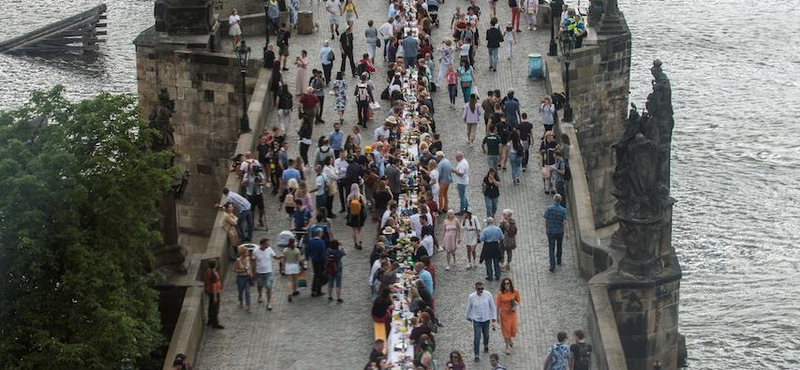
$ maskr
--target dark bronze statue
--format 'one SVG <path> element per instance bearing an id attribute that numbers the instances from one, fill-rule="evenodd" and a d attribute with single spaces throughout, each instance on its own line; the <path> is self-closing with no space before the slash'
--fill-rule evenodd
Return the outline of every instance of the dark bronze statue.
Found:
<path id="1" fill-rule="evenodd" d="M 617 164 L 613 178 L 614 186 L 612 193 L 617 199 L 615 210 L 621 226 L 615 236 L 614 246 L 625 248 L 625 263 L 621 263 L 621 268 L 630 268 L 640 273 L 656 264 L 665 241 L 671 227 L 671 206 L 674 201 L 670 196 L 670 162 L 671 136 L 674 125 L 670 83 L 663 71 L 659 60 L 655 60 L 651 69 L 654 78 L 652 82 L 653 92 L 649 94 L 646 105 L 647 110 L 641 113 L 633 103 L 623 137 L 615 145 Z"/>
<path id="2" fill-rule="evenodd" d="M 173 150 L 175 144 L 174 135 L 174 129 L 170 122 L 174 109 L 174 102 L 170 98 L 166 88 L 162 88 L 158 97 L 158 102 L 155 108 L 154 107 L 149 116 L 150 127 L 156 129 L 160 133 L 160 137 L 153 142 L 153 151 Z"/>

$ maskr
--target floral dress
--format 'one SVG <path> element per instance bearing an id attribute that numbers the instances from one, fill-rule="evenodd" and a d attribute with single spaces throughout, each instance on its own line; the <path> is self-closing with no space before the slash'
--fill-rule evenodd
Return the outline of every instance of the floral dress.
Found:
<path id="1" fill-rule="evenodd" d="M 345 110 L 347 100 L 347 96 L 346 92 L 347 88 L 347 84 L 345 80 L 334 80 L 333 84 L 334 98 L 335 96 L 334 104 L 335 110 L 340 111 Z"/>

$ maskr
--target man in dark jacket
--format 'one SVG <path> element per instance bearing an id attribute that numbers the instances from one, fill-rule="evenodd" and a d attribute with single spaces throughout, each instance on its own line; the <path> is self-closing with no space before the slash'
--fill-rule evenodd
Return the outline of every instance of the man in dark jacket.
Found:
<path id="1" fill-rule="evenodd" d="M 487 47 L 489 51 L 490 66 L 490 70 L 497 71 L 499 47 L 503 37 L 500 30 L 497 27 L 498 19 L 495 17 L 493 17 L 490 22 L 490 28 L 486 32 Z"/>
<path id="2" fill-rule="evenodd" d="M 263 55 L 264 53 L 263 60 L 263 67 L 269 69 L 273 68 L 274 61 L 276 56 L 274 50 L 274 45 L 270 43 L 264 48 Z"/>
<path id="3" fill-rule="evenodd" d="M 349 63 L 351 68 L 351 72 L 354 77 L 357 76 L 356 71 L 356 67 L 353 55 L 354 42 L 353 39 L 352 27 L 348 27 L 346 31 L 340 35 L 340 44 L 342 56 L 341 66 L 340 71 L 344 73 L 346 68 L 346 62 L 349 58 Z"/>

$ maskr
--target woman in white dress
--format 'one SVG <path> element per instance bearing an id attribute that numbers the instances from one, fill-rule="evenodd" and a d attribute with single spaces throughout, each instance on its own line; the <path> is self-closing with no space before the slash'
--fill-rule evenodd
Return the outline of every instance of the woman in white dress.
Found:
<path id="1" fill-rule="evenodd" d="M 437 205 L 437 210 L 439 206 L 438 200 L 439 198 L 439 185 L 438 181 L 439 177 L 439 173 L 437 164 L 435 160 L 431 159 L 428 163 L 429 175 L 430 177 L 431 191 L 433 198 Z"/>
<path id="2" fill-rule="evenodd" d="M 465 210 L 461 223 L 462 237 L 462 242 L 466 245 L 468 261 L 469 264 L 467 269 L 474 269 L 478 263 L 476 256 L 476 246 L 478 243 L 478 237 L 481 230 L 480 220 L 469 210 Z"/>
<path id="3" fill-rule="evenodd" d="M 240 22 L 241 20 L 237 9 L 235 7 L 229 17 L 229 24 L 230 26 L 229 31 L 229 35 L 232 36 L 232 43 L 234 51 L 241 39 L 241 34 L 242 34 L 240 26 Z"/>

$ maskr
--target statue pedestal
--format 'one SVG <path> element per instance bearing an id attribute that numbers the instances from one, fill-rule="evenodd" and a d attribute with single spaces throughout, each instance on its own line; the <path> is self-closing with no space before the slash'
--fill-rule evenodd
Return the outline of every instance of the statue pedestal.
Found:
<path id="1" fill-rule="evenodd" d="M 601 36 L 606 35 L 617 35 L 622 34 L 628 32 L 627 25 L 623 18 L 621 14 L 620 15 L 610 14 L 603 14 L 597 27 L 596 28 L 596 33 Z"/>
<path id="2" fill-rule="evenodd" d="M 621 342 L 624 349 L 628 370 L 652 370 L 657 360 L 661 365 L 663 370 L 676 370 L 678 366 L 679 343 L 678 324 L 678 308 L 681 271 L 676 257 L 673 252 L 668 268 L 663 269 L 660 274 L 645 278 L 638 276 L 633 276 L 619 270 L 615 273 L 608 275 L 609 287 L 608 293 L 613 309 Z"/>

